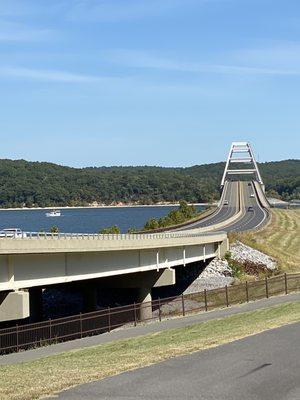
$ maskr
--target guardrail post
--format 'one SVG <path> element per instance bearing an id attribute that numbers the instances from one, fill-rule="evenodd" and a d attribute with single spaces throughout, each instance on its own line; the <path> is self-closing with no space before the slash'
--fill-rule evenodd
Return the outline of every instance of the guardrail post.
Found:
<path id="1" fill-rule="evenodd" d="M 265 281 L 266 291 L 266 298 L 269 298 L 269 292 L 268 285 L 268 281 L 267 277 L 265 277 Z"/>
<path id="2" fill-rule="evenodd" d="M 245 282 L 246 296 L 246 301 L 248 304 L 249 300 L 249 294 L 248 285 L 248 281 Z"/>
<path id="3" fill-rule="evenodd" d="M 229 307 L 228 291 L 228 286 L 226 284 L 225 288 L 226 302 L 226 306 Z"/>
<path id="4" fill-rule="evenodd" d="M 285 289 L 285 293 L 287 296 L 288 292 L 288 284 L 287 279 L 287 275 L 285 272 L 284 277 Z"/>
<path id="5" fill-rule="evenodd" d="M 181 297 L 182 303 L 182 315 L 185 316 L 185 307 L 184 300 L 184 296 L 182 293 Z"/>
<path id="6" fill-rule="evenodd" d="M 159 320 L 161 323 L 161 306 L 160 299 L 158 296 L 158 312 Z"/>
<path id="7" fill-rule="evenodd" d="M 207 291 L 208 290 L 204 289 L 204 295 L 205 307 L 205 311 L 209 310 L 208 309 L 207 300 Z"/>

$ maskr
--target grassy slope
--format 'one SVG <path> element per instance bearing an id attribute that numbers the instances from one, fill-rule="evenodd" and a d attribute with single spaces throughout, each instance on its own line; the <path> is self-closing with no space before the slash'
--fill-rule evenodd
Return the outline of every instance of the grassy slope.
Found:
<path id="1" fill-rule="evenodd" d="M 0 367 L 0 396 L 1 400 L 16 399 L 21 400 L 36 399 L 43 395 L 50 394 L 83 383 L 89 382 L 130 370 L 153 364 L 173 357 L 216 346 L 273 328 L 287 324 L 300 321 L 300 302 L 293 302 L 256 311 L 235 315 L 220 319 L 213 320 L 184 328 L 176 329 L 148 335 L 133 339 L 124 340 L 87 349 L 73 351 L 31 362 L 10 366 Z"/>
<path id="2" fill-rule="evenodd" d="M 230 235 L 231 241 L 238 239 L 252 247 L 256 248 L 277 259 L 282 270 L 288 272 L 300 272 L 300 209 L 294 210 L 272 209 L 272 218 L 270 223 L 262 230 L 258 232 L 248 233 L 240 233 Z"/>

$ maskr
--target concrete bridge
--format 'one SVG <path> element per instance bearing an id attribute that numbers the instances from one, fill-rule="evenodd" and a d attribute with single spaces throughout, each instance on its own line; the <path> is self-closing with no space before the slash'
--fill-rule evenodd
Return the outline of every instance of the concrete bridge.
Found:
<path id="1" fill-rule="evenodd" d="M 223 256 L 228 247 L 226 232 L 208 233 L 199 232 L 195 231 L 137 235 L 59 235 L 42 235 L 20 238 L 4 238 L 0 240 L 0 293 L 2 293 L 2 303 L 0 309 L 0 321 L 29 317 L 29 295 L 34 296 L 35 308 L 39 308 L 41 289 L 50 285 L 80 281 L 85 281 L 107 277 L 117 276 L 121 277 L 118 285 L 125 287 L 122 281 L 124 276 L 130 274 L 132 279 L 126 281 L 128 287 L 140 288 L 138 302 L 151 301 L 151 287 L 158 286 L 171 285 L 175 283 L 175 271 L 172 267 L 210 259 L 216 256 Z M 96 296 L 89 294 L 90 307 L 93 307 L 92 300 Z"/>
<path id="2" fill-rule="evenodd" d="M 187 266 L 191 263 L 223 256 L 228 249 L 227 231 L 256 229 L 268 219 L 268 204 L 264 194 L 263 184 L 251 149 L 251 156 L 237 159 L 239 163 L 254 160 L 254 166 L 247 174 L 254 173 L 258 180 L 251 182 L 228 182 L 226 170 L 234 159 L 233 154 L 237 146 L 239 152 L 249 150 L 249 146 L 242 142 L 232 145 L 222 180 L 223 191 L 218 209 L 211 215 L 199 221 L 169 232 L 141 234 L 106 235 L 70 234 L 28 234 L 23 237 L 9 237 L 0 239 L 0 321 L 21 319 L 41 312 L 42 289 L 51 285 L 81 281 L 85 292 L 86 304 L 89 309 L 95 308 L 96 286 L 89 283 L 105 279 L 105 286 L 138 288 L 138 302 L 147 302 L 151 300 L 151 288 L 175 284 L 175 267 L 180 265 Z M 234 175 L 234 170 L 240 175 L 245 171 L 229 169 L 229 176 Z M 146 314 L 152 310 L 142 308 Z"/>

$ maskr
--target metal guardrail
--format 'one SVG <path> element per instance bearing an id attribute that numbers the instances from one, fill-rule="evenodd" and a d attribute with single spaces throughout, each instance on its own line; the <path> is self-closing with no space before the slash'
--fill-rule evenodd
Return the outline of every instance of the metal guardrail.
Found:
<path id="1" fill-rule="evenodd" d="M 186 231 L 184 232 L 176 232 L 152 233 L 141 233 L 133 234 L 135 233 L 117 234 L 105 234 L 73 233 L 62 233 L 40 232 L 23 232 L 19 234 L 14 234 L 6 233 L 0 234 L 0 239 L 6 238 L 7 239 L 83 239 L 106 240 L 121 240 L 160 239 L 179 238 L 190 237 L 213 236 L 219 234 L 223 234 L 227 233 L 223 231 L 207 232 L 196 232 L 196 230 L 190 233 Z"/>
<path id="2" fill-rule="evenodd" d="M 111 331 L 124 325 L 135 326 L 141 322 L 156 321 L 180 315 L 184 316 L 190 314 L 247 302 L 282 294 L 286 294 L 300 290 L 300 274 L 286 274 L 278 276 L 264 279 L 265 280 L 247 282 L 240 284 L 212 290 L 205 290 L 201 292 L 173 297 L 158 299 L 148 303 L 136 303 L 120 307 L 110 308 L 88 313 L 30 324 L 18 325 L 0 330 L 0 354 L 4 354 L 71 340 Z M 145 315 L 140 310 L 144 308 L 152 311 L 152 317 L 147 319 L 141 319 L 140 315 Z"/>

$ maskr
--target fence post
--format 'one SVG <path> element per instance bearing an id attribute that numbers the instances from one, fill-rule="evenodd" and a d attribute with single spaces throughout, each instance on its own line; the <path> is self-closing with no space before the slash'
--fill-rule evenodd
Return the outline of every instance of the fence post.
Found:
<path id="1" fill-rule="evenodd" d="M 108 329 L 110 333 L 111 331 L 111 315 L 110 308 L 108 305 Z"/>
<path id="2" fill-rule="evenodd" d="M 137 315 L 136 308 L 136 304 L 134 301 L 134 326 L 138 325 L 137 324 Z"/>
<path id="3" fill-rule="evenodd" d="M 288 294 L 288 288 L 287 279 L 287 275 L 285 272 L 284 276 L 285 288 L 285 294 Z"/>
<path id="4" fill-rule="evenodd" d="M 80 336 L 82 339 L 83 335 L 82 320 L 82 314 L 80 311 Z"/>
<path id="5" fill-rule="evenodd" d="M 265 281 L 266 291 L 266 298 L 269 298 L 268 281 L 267 277 L 265 277 Z"/>
<path id="6" fill-rule="evenodd" d="M 205 307 L 205 311 L 209 310 L 208 309 L 207 300 L 207 291 L 208 290 L 204 289 L 204 293 Z"/>
<path id="7" fill-rule="evenodd" d="M 52 321 L 50 317 L 49 319 L 49 336 L 50 342 L 52 339 Z"/>
<path id="8" fill-rule="evenodd" d="M 185 306 L 184 301 L 184 297 L 183 293 L 181 297 L 182 303 L 182 315 L 185 316 Z"/>
<path id="9" fill-rule="evenodd" d="M 158 306 L 159 310 L 158 308 L 159 315 L 158 313 L 159 317 L 159 321 L 161 322 L 161 308 L 160 297 L 158 297 Z"/>
<path id="10" fill-rule="evenodd" d="M 229 307 L 229 303 L 228 292 L 228 287 L 226 284 L 225 288 L 226 302 L 226 306 Z"/>
<path id="11" fill-rule="evenodd" d="M 16 325 L 16 341 L 17 353 L 19 350 L 19 327 L 17 323 Z"/>
<path id="12" fill-rule="evenodd" d="M 246 301 L 248 304 L 249 300 L 249 296 L 248 285 L 248 281 L 245 282 L 246 296 Z"/>

